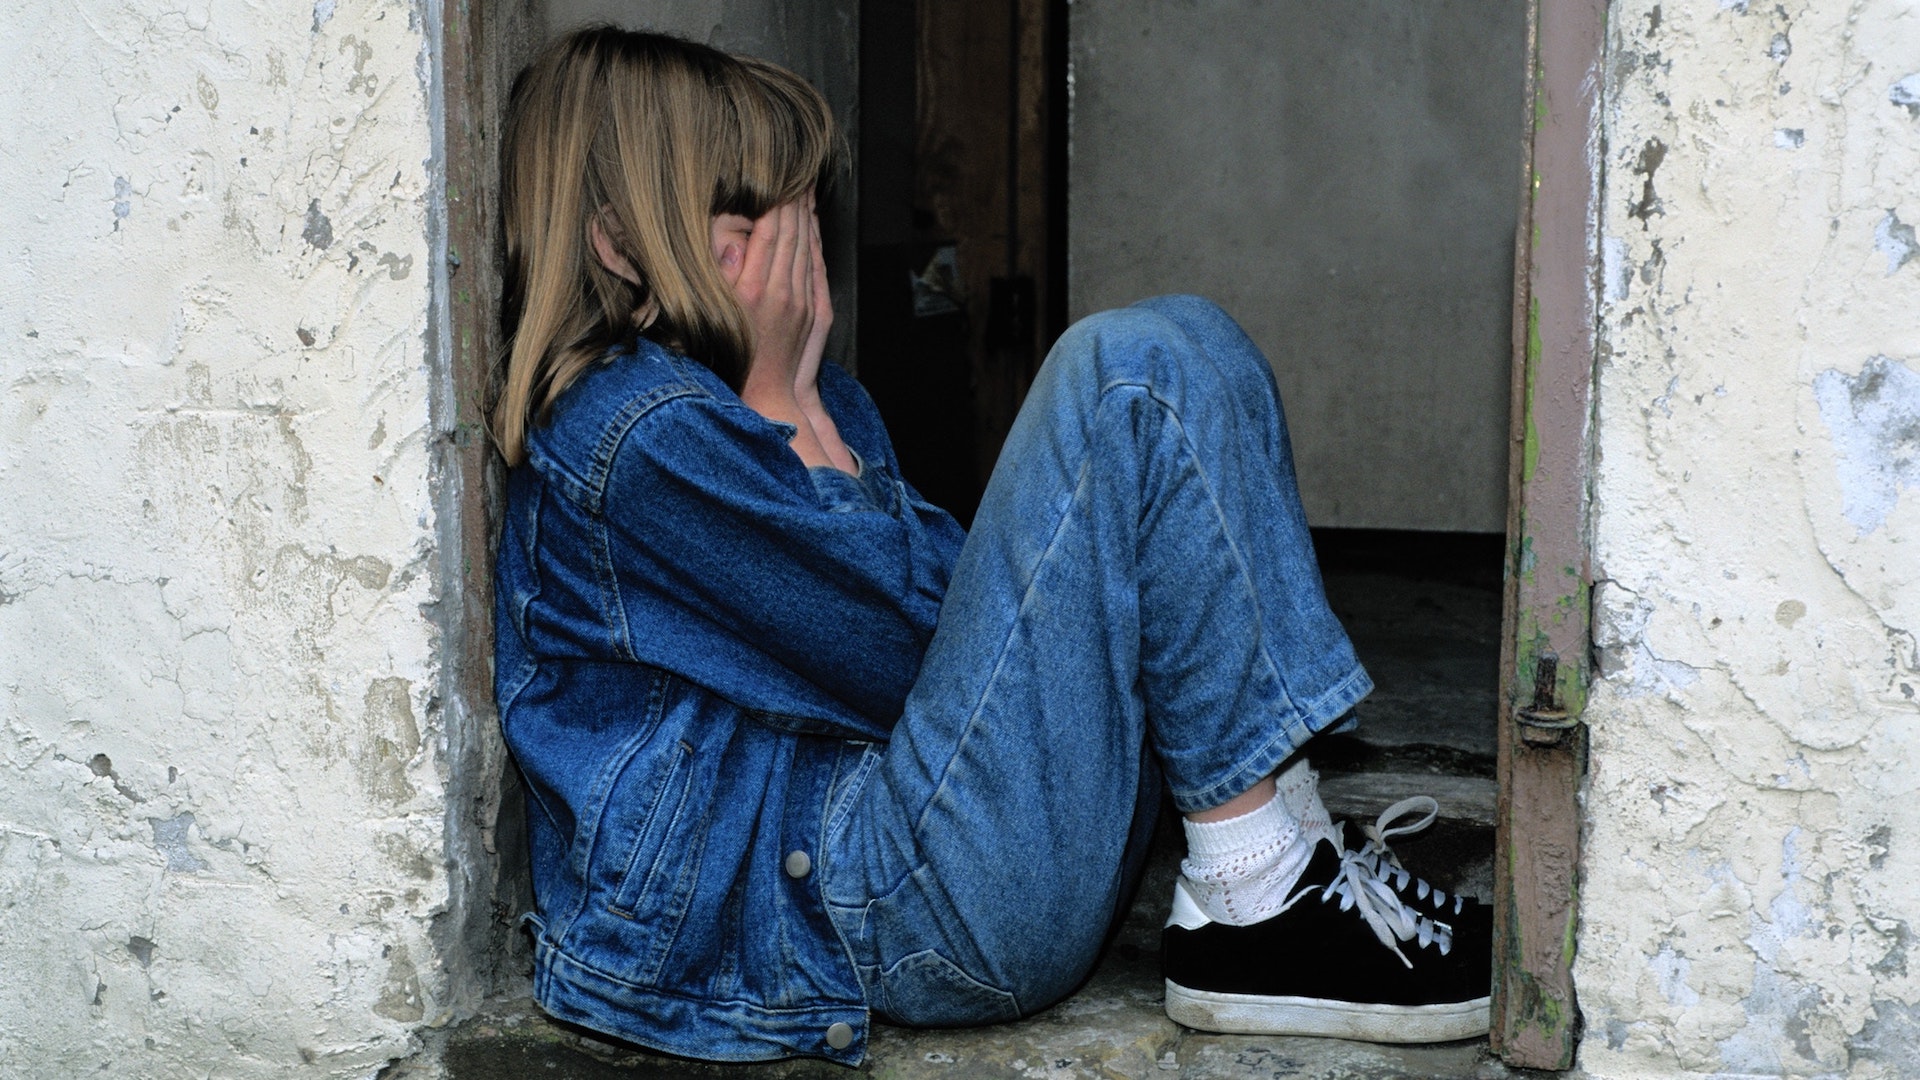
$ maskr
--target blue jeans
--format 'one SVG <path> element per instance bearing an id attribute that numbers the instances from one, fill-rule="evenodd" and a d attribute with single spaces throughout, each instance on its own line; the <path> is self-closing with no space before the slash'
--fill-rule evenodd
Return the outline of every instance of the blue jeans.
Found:
<path id="1" fill-rule="evenodd" d="M 1067 331 L 1047 359 L 1008 438 L 941 607 L 937 630 L 889 745 L 871 750 L 828 818 L 821 884 L 831 918 L 850 949 L 872 1010 L 900 1024 L 947 1025 L 1014 1019 L 1063 998 L 1088 975 L 1137 878 L 1164 782 L 1182 813 L 1218 806 L 1272 773 L 1312 735 L 1336 723 L 1372 686 L 1325 599 L 1298 495 L 1282 408 L 1268 363 L 1235 323 L 1207 300 L 1167 296 L 1088 318 Z"/>

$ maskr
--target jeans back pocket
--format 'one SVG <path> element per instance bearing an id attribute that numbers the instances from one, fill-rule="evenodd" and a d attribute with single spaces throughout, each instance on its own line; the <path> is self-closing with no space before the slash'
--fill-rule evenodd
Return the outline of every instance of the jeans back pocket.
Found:
<path id="1" fill-rule="evenodd" d="M 1019 1005 L 1013 995 L 976 980 L 932 948 L 906 955 L 880 973 L 880 988 L 885 1000 L 886 1018 L 904 1025 L 920 1027 L 968 1026 L 1009 1021 L 1019 1018 Z"/>

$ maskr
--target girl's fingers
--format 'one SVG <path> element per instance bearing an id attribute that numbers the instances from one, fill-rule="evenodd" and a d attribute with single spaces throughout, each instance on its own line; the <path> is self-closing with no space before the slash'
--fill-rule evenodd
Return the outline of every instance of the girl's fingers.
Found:
<path id="1" fill-rule="evenodd" d="M 773 251 L 778 232 L 776 211 L 771 210 L 754 220 L 753 230 L 748 237 L 741 270 L 735 288 L 744 289 L 753 296 L 761 295 L 773 271 Z"/>
<path id="2" fill-rule="evenodd" d="M 817 215 L 811 215 L 810 231 L 813 249 L 812 272 L 813 287 L 811 291 L 812 298 L 817 316 L 823 308 L 830 312 L 830 304 L 823 245 L 821 239 Z"/>
<path id="3" fill-rule="evenodd" d="M 811 363 L 816 370 L 818 350 L 814 342 L 826 329 L 818 320 L 824 273 L 820 271 L 816 229 L 804 204 L 797 200 L 772 208 L 755 220 L 733 288 L 751 325 L 754 341 L 751 368 L 769 375 L 778 372 L 777 378 L 790 387 L 802 382 L 801 371 Z M 722 249 L 721 258 L 723 272 L 730 249 Z"/>
<path id="4" fill-rule="evenodd" d="M 796 202 L 794 206 L 793 228 L 796 234 L 796 254 L 793 280 L 795 305 L 806 311 L 811 312 L 816 247 L 815 240 L 809 227 L 809 213 L 803 205 Z"/>
<path id="5" fill-rule="evenodd" d="M 809 214 L 803 208 L 798 212 L 797 230 L 801 235 L 800 257 L 796 259 L 796 299 L 810 311 L 812 303 L 819 257 L 818 235 L 811 227 Z"/>
<path id="6" fill-rule="evenodd" d="M 777 215 L 778 233 L 774 244 L 772 274 L 768 284 L 776 287 L 781 286 L 791 289 L 795 278 L 794 264 L 801 242 L 800 232 L 795 226 L 793 204 L 789 203 L 776 208 L 773 213 Z"/>

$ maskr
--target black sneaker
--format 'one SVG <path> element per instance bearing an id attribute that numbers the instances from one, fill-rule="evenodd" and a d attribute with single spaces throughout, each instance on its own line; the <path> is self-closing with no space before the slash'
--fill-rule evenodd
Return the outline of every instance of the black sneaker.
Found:
<path id="1" fill-rule="evenodd" d="M 1368 867 L 1378 865 L 1323 838 L 1281 914 L 1243 928 L 1210 921 L 1177 881 L 1173 910 L 1162 936 L 1167 1015 L 1175 1021 L 1200 1030 L 1248 1034 L 1326 1036 L 1377 1042 L 1420 1043 L 1484 1036 L 1490 1025 L 1491 913 L 1485 905 L 1463 905 L 1454 923 L 1436 919 L 1404 903 L 1394 889 Z"/>

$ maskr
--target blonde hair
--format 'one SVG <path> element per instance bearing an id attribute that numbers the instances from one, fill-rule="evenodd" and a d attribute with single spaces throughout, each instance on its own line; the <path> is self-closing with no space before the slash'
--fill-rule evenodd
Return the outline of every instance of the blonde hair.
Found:
<path id="1" fill-rule="evenodd" d="M 701 361 L 738 390 L 753 352 L 751 327 L 710 251 L 710 221 L 722 212 L 756 218 L 774 207 L 827 187 L 846 162 L 845 140 L 820 93 L 787 68 L 664 35 L 594 26 L 565 35 L 547 46 L 513 84 L 504 131 L 502 173 L 505 252 L 502 315 L 505 354 L 490 417 L 493 435 L 509 466 L 523 462 L 528 430 L 545 421 L 556 398 L 590 365 L 640 334 Z M 606 269 L 592 251 L 591 230 L 595 221 L 640 278 L 637 284 Z"/>

